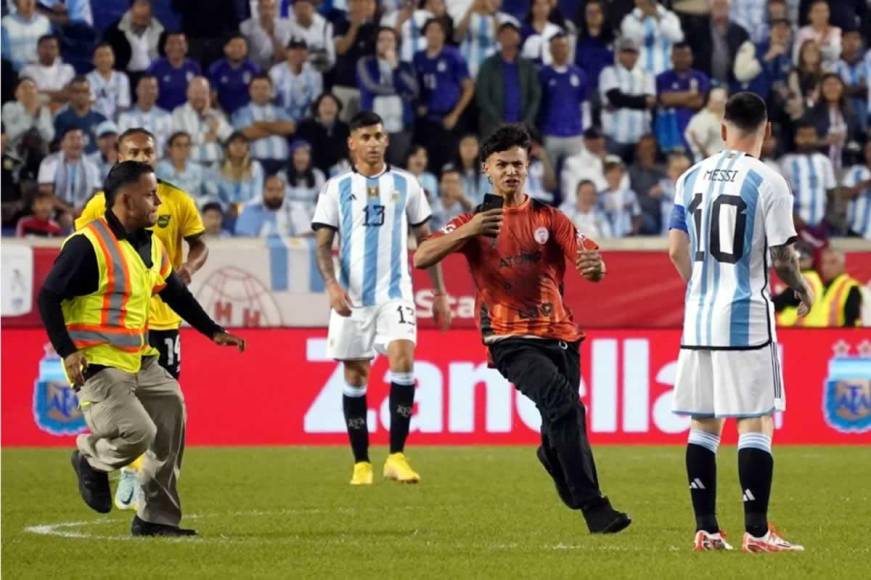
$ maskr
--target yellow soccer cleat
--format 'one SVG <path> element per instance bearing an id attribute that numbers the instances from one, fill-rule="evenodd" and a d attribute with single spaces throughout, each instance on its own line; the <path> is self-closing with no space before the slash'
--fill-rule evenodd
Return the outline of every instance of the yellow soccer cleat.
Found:
<path id="1" fill-rule="evenodd" d="M 412 484 L 419 483 L 420 479 L 419 474 L 412 469 L 404 453 L 400 452 L 389 455 L 385 463 L 383 471 L 383 475 L 385 479 L 394 480 L 401 483 L 407 483 Z"/>
<path id="2" fill-rule="evenodd" d="M 371 485 L 373 482 L 373 469 L 370 462 L 357 462 L 354 466 L 353 474 L 350 483 L 352 485 Z"/>

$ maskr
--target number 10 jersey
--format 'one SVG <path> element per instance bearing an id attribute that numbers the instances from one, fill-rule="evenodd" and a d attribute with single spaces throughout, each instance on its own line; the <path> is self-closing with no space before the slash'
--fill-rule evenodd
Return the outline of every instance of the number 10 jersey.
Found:
<path id="1" fill-rule="evenodd" d="M 424 224 L 431 216 L 430 206 L 418 181 L 410 172 L 388 167 L 384 172 L 374 177 L 367 177 L 353 171 L 331 178 L 325 185 L 319 196 L 312 226 L 314 230 L 324 227 L 332 228 L 339 233 L 339 283 L 348 291 L 353 307 L 368 307 L 399 299 L 413 302 L 411 278 L 409 270 L 407 242 L 410 228 Z"/>
<path id="2" fill-rule="evenodd" d="M 682 348 L 739 350 L 760 348 L 776 341 L 773 306 L 768 289 L 769 248 L 793 242 L 796 237 L 793 215 L 793 197 L 785 178 L 754 157 L 741 152 L 725 150 L 693 166 L 676 181 L 675 205 L 670 228 L 684 230 L 689 236 L 693 272 L 686 288 Z"/>

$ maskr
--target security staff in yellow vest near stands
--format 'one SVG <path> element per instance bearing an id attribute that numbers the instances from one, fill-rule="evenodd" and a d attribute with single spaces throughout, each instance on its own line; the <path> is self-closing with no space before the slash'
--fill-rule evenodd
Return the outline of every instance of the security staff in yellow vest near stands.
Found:
<path id="1" fill-rule="evenodd" d="M 820 255 L 819 274 L 813 272 L 803 273 L 817 296 L 817 300 L 805 318 L 798 318 L 793 307 L 786 308 L 778 317 L 778 322 L 785 326 L 818 327 L 848 327 L 861 326 L 862 294 L 859 282 L 846 273 L 845 255 L 841 252 L 827 247 Z"/>
<path id="2" fill-rule="evenodd" d="M 794 247 L 799 257 L 799 266 L 801 273 L 816 297 L 821 296 L 823 289 L 822 281 L 814 268 L 814 250 L 812 246 L 803 240 L 799 240 L 794 243 Z M 788 288 L 779 294 L 773 296 L 772 299 L 777 316 L 777 323 L 782 326 L 795 326 L 805 319 L 798 316 L 797 309 L 799 303 L 792 290 Z"/>
<path id="3" fill-rule="evenodd" d="M 167 250 L 170 262 L 176 273 L 186 285 L 190 283 L 192 275 L 202 267 L 207 259 L 208 249 L 202 238 L 205 229 L 201 217 L 194 201 L 187 193 L 164 181 L 158 179 L 158 195 L 161 199 L 156 223 L 151 229 Z M 181 351 L 181 341 L 179 331 L 181 319 L 158 295 L 152 301 L 149 319 L 149 343 L 159 352 L 158 361 L 175 379 L 180 379 Z M 157 155 L 154 136 L 143 128 L 131 128 L 120 135 L 117 142 L 118 162 L 129 161 L 139 161 L 154 167 Z M 135 509 L 139 498 L 135 492 L 137 472 L 141 462 L 138 458 L 131 465 L 122 468 L 115 495 L 115 506 L 119 509 Z M 102 217 L 106 213 L 105 195 L 99 192 L 89 200 L 74 225 L 78 231 L 94 220 Z M 188 246 L 187 261 L 183 260 L 185 242 Z"/>
<path id="4" fill-rule="evenodd" d="M 204 311 L 174 271 L 162 242 L 147 229 L 156 222 L 160 203 L 153 168 L 143 163 L 128 160 L 113 167 L 105 181 L 106 213 L 67 239 L 38 296 L 40 313 L 51 342 L 63 360 L 66 374 L 76 391 L 90 433 L 79 435 L 71 461 L 77 476 L 80 495 L 89 507 L 103 514 L 110 511 L 112 502 L 107 473 L 145 454 L 139 479 L 143 494 L 130 530 L 136 536 L 187 536 L 197 532 L 179 527 L 182 514 L 177 485 L 184 446 L 185 406 L 178 382 L 157 361 L 157 352 L 148 342 L 148 322 L 153 296 L 157 294 L 186 321 L 217 344 L 245 349 L 245 341 L 224 331 Z"/>

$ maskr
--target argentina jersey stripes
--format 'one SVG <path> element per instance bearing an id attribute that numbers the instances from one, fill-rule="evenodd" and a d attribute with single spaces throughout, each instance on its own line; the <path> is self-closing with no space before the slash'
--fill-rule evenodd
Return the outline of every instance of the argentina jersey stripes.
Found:
<path id="1" fill-rule="evenodd" d="M 691 256 L 693 261 L 692 274 L 686 288 L 682 347 L 706 349 L 748 349 L 759 348 L 775 341 L 774 316 L 768 286 L 768 251 L 770 247 L 789 243 L 796 235 L 793 220 L 793 197 L 784 178 L 756 158 L 740 152 L 726 150 L 695 165 L 679 178 L 676 185 L 675 210 L 670 227 L 683 230 L 689 235 Z"/>
<path id="2" fill-rule="evenodd" d="M 329 226 L 339 233 L 339 282 L 348 291 L 353 307 L 372 306 L 396 299 L 413 301 L 407 242 L 410 228 L 421 225 L 431 218 L 430 206 L 416 178 L 408 172 L 390 167 L 375 177 L 367 177 L 355 171 L 336 176 L 328 181 L 319 197 L 312 225 L 313 229 Z"/>
<path id="3" fill-rule="evenodd" d="M 825 216 L 827 192 L 837 186 L 833 166 L 828 157 L 818 152 L 811 153 L 797 153 L 785 155 L 781 161 L 781 167 L 796 196 L 796 212 L 808 225 L 815 226 L 819 224 Z"/>

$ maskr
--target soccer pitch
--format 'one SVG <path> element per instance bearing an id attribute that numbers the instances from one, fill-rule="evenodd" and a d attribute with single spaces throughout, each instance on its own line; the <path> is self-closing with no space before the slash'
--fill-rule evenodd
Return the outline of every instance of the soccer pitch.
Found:
<path id="1" fill-rule="evenodd" d="M 181 488 L 186 516 L 182 524 L 199 529 L 199 539 L 130 538 L 130 512 L 113 512 L 103 517 L 90 511 L 80 500 L 66 450 L 4 449 L 2 459 L 2 572 L 4 578 L 466 578 L 470 577 L 697 578 L 705 576 L 783 578 L 848 578 L 865 576 L 871 556 L 866 526 L 871 517 L 871 447 L 776 447 L 772 518 L 787 538 L 805 545 L 807 552 L 790 554 L 692 553 L 692 515 L 683 470 L 683 447 L 601 447 L 596 450 L 603 486 L 618 508 L 630 511 L 635 522 L 627 531 L 615 536 L 590 537 L 579 514 L 564 508 L 530 447 L 410 447 L 410 458 L 424 480 L 417 487 L 380 480 L 380 469 L 387 450 L 375 447 L 372 454 L 378 475 L 375 486 L 354 489 L 347 484 L 352 466 L 347 448 L 191 448 L 186 453 Z M 723 447 L 720 454 L 719 517 L 733 544 L 740 544 L 742 516 L 734 447 Z"/>

